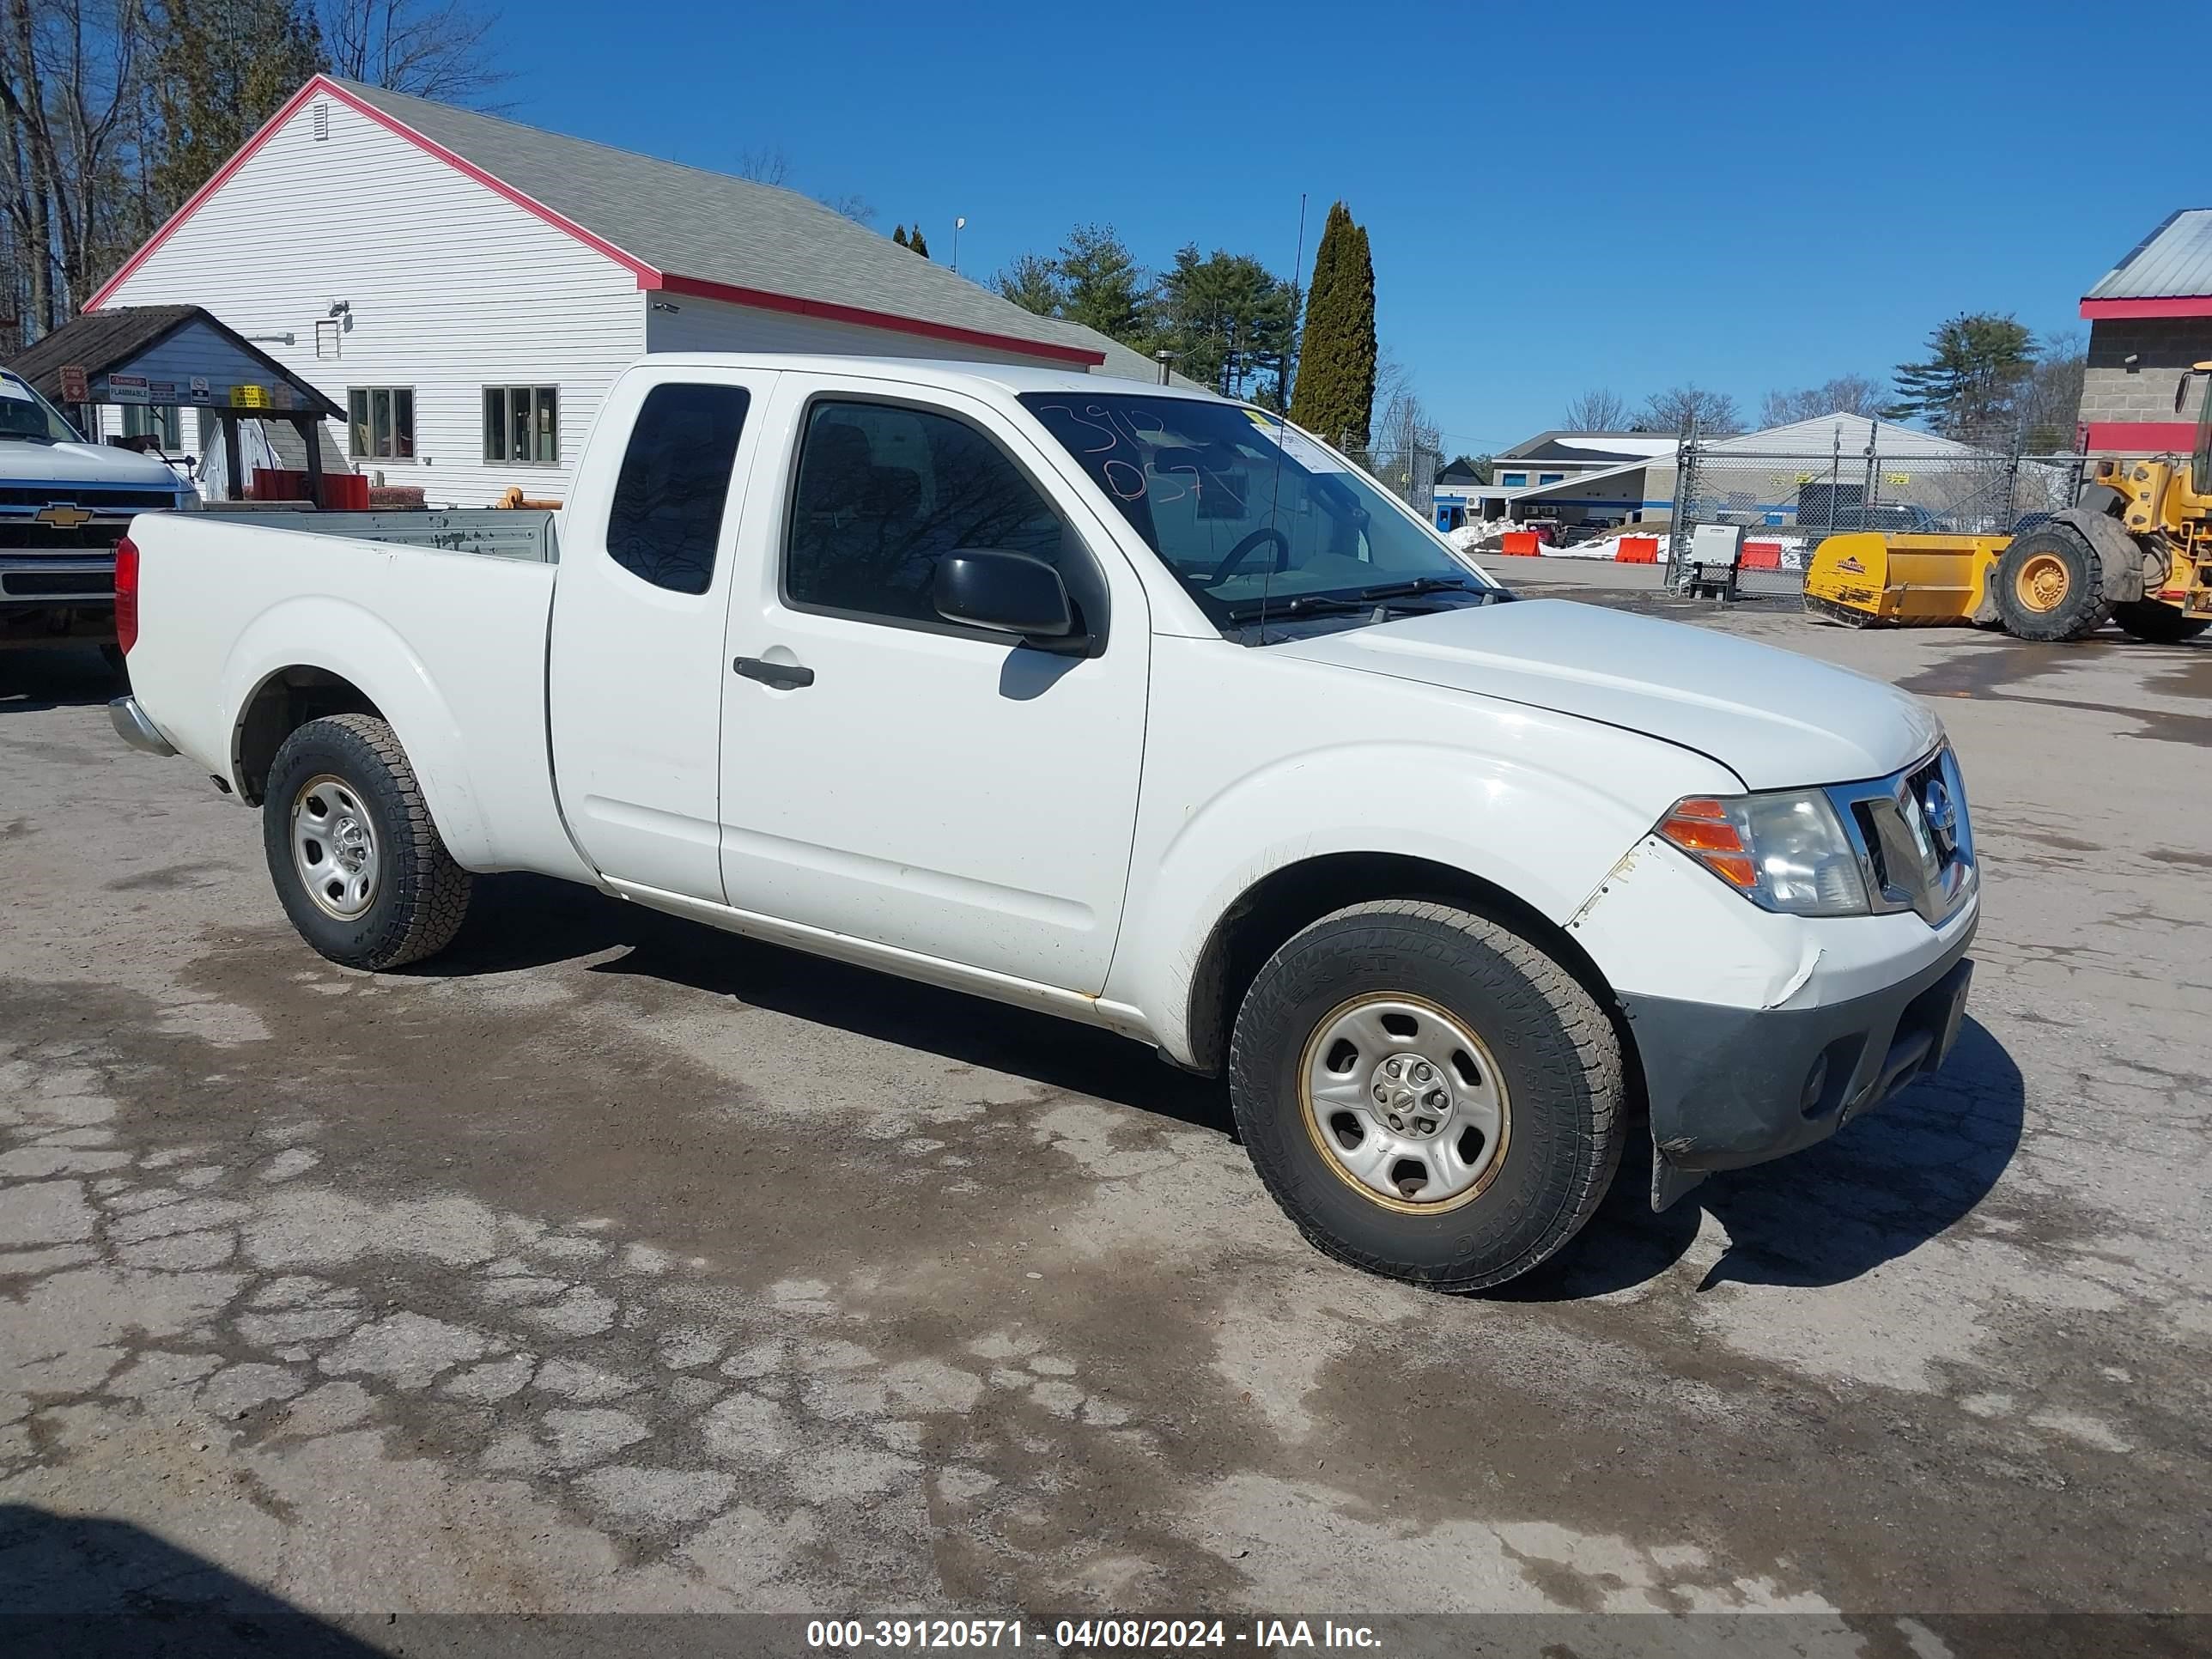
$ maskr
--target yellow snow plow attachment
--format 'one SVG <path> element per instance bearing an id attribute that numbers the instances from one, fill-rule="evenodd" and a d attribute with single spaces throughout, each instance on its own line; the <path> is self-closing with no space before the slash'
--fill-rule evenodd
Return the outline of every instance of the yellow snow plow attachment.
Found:
<path id="1" fill-rule="evenodd" d="M 1818 544 L 1806 573 L 1805 609 L 1822 617 L 1853 627 L 1968 624 L 1984 608 L 1984 594 L 1997 557 L 2012 538 L 2002 535 L 1893 534 L 1865 531 L 1830 536 Z"/>

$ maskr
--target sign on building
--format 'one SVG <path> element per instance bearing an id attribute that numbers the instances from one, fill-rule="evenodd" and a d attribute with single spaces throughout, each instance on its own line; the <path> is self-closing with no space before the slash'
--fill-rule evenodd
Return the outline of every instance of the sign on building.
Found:
<path id="1" fill-rule="evenodd" d="M 90 401 L 87 370 L 82 364 L 63 365 L 58 371 L 61 401 L 70 404 L 83 404 Z"/>
<path id="2" fill-rule="evenodd" d="M 117 404 L 147 404 L 149 400 L 149 383 L 144 376 L 112 374 L 106 377 L 107 401 Z"/>

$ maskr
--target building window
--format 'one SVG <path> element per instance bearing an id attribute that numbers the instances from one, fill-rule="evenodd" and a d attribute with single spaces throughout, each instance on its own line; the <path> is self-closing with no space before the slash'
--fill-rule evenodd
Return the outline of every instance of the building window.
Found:
<path id="1" fill-rule="evenodd" d="M 710 585 L 734 459 L 750 399 L 744 388 L 726 385 L 668 383 L 655 386 L 647 394 L 630 435 L 613 495 L 605 538 L 610 558 L 646 582 L 678 593 L 704 594 Z"/>
<path id="2" fill-rule="evenodd" d="M 1565 474 L 1558 472 L 1539 473 L 1537 482 L 1540 486 L 1562 482 Z"/>
<path id="3" fill-rule="evenodd" d="M 483 389 L 484 459 L 487 464 L 555 465 L 560 461 L 558 389 L 552 386 L 493 386 Z"/>
<path id="4" fill-rule="evenodd" d="M 349 389 L 349 456 L 360 459 L 411 459 L 415 454 L 415 395 L 412 388 L 357 387 Z"/>
<path id="5" fill-rule="evenodd" d="M 340 325 L 337 319 L 317 319 L 315 325 L 315 356 L 319 360 L 338 360 L 342 356 Z"/>
<path id="6" fill-rule="evenodd" d="M 1510 472 L 1501 475 L 1500 483 L 1503 487 L 1524 487 L 1528 482 L 1528 475 L 1524 472 Z"/>
<path id="7" fill-rule="evenodd" d="M 154 437 L 164 452 L 180 452 L 184 449 L 179 410 L 175 407 L 125 404 L 122 407 L 122 429 L 125 438 Z"/>

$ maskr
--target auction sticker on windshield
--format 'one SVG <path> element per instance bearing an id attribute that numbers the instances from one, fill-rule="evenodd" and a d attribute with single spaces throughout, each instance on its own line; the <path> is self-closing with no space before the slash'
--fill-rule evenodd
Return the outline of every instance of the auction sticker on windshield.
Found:
<path id="1" fill-rule="evenodd" d="M 1310 472 L 1345 472 L 1350 470 L 1322 446 L 1301 432 L 1260 410 L 1247 409 L 1246 415 L 1261 432 L 1279 445 L 1286 455 Z"/>

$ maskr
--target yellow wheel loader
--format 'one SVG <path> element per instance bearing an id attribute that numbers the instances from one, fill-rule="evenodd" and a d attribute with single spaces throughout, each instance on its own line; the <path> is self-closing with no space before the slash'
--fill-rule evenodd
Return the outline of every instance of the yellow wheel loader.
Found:
<path id="1" fill-rule="evenodd" d="M 1814 616 L 1849 625 L 1994 624 L 2021 640 L 2077 641 L 2110 620 L 2139 640 L 2171 643 L 2193 638 L 2212 625 L 2212 395 L 2208 395 L 2198 420 L 2193 455 L 2129 462 L 2102 460 L 2075 506 L 2013 536 L 1851 533 L 1830 536 L 1819 544 L 1808 568 L 1804 604 Z M 2182 376 L 2175 394 L 2179 411 L 2195 378 L 2212 375 L 2212 363 L 2199 363 Z"/>

